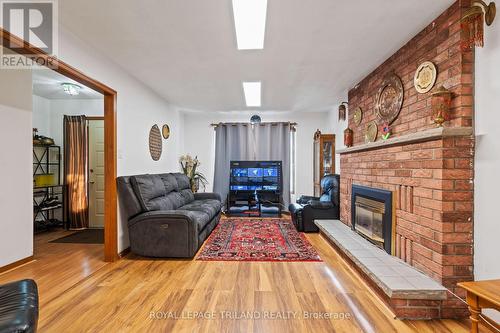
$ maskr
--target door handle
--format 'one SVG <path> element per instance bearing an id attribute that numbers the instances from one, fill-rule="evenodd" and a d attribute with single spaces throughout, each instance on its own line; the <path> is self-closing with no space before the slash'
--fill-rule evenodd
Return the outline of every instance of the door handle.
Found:
<path id="1" fill-rule="evenodd" d="M 90 181 L 89 184 L 95 184 L 95 181 Z"/>

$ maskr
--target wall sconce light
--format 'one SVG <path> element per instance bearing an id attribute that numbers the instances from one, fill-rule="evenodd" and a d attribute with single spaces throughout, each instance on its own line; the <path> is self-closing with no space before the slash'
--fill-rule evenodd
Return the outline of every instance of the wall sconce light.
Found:
<path id="1" fill-rule="evenodd" d="M 463 50 L 471 49 L 475 46 L 482 47 L 484 46 L 484 22 L 487 26 L 491 26 L 496 16 L 496 6 L 493 1 L 488 5 L 482 0 L 475 0 L 470 8 L 465 11 L 461 20 L 461 28 L 465 36 L 461 46 Z"/>
<path id="2" fill-rule="evenodd" d="M 432 119 L 438 127 L 443 127 L 443 123 L 449 119 L 449 110 L 451 106 L 452 96 L 452 92 L 442 86 L 436 91 L 436 92 L 432 93 L 432 102 L 431 100 L 432 108 Z"/>
<path id="3" fill-rule="evenodd" d="M 346 102 L 342 102 L 339 106 L 339 121 L 342 120 L 344 121 L 346 118 L 346 114 L 348 103 Z"/>

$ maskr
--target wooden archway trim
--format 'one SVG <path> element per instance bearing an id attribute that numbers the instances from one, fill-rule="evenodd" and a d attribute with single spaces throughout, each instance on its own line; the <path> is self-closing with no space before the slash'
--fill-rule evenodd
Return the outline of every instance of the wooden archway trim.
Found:
<path id="1" fill-rule="evenodd" d="M 91 78 L 75 68 L 60 60 L 54 58 L 20 38 L 1 28 L 0 29 L 1 38 L 0 43 L 6 48 L 11 49 L 15 49 L 15 52 L 26 55 L 36 55 L 36 57 L 44 59 L 46 63 L 51 62 L 53 70 L 94 90 L 104 95 L 104 101 L 105 153 L 105 230 L 104 257 L 105 261 L 111 262 L 118 259 L 117 233 L 117 190 L 116 186 L 117 166 L 117 124 L 116 120 L 117 106 L 117 92 L 111 88 L 98 81 Z"/>

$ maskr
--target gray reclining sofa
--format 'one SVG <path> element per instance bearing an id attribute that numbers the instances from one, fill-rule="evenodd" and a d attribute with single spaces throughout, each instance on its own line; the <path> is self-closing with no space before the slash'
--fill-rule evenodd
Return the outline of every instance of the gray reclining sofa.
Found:
<path id="1" fill-rule="evenodd" d="M 188 177 L 180 173 L 167 173 L 165 174 L 150 174 L 121 177 L 117 178 L 118 191 L 122 213 L 125 212 L 128 223 L 131 251 L 136 254 L 149 257 L 165 257 L 192 258 L 219 222 L 222 207 L 220 195 L 213 193 L 192 193 Z"/>

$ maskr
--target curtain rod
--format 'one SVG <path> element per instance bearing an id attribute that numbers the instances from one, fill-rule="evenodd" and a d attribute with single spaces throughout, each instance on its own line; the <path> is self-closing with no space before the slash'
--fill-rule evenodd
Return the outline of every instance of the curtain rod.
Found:
<path id="1" fill-rule="evenodd" d="M 230 123 L 214 123 L 210 124 L 210 126 L 215 127 L 217 127 L 222 124 L 223 125 L 228 125 L 233 126 L 242 125 L 246 126 L 251 125 L 262 125 L 269 124 L 273 125 L 284 124 L 288 124 L 293 127 L 293 126 L 297 126 L 298 124 L 294 122 L 273 122 L 255 123 L 256 124 L 248 123 L 243 123 L 234 122 Z"/>

